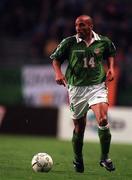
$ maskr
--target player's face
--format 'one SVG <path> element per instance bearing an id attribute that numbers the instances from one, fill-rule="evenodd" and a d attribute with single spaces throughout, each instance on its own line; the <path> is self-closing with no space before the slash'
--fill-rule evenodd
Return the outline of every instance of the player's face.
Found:
<path id="1" fill-rule="evenodd" d="M 93 26 L 90 20 L 86 19 L 88 20 L 85 19 L 77 18 L 75 24 L 76 31 L 79 37 L 83 39 L 89 38 L 87 37 L 90 36 L 91 31 Z"/>

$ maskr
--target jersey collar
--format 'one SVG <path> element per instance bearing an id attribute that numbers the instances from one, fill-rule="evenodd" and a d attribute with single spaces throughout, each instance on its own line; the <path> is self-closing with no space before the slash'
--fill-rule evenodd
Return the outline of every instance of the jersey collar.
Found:
<path id="1" fill-rule="evenodd" d="M 96 40 L 101 40 L 101 39 L 98 34 L 93 31 L 92 30 L 93 35 L 93 39 Z M 83 39 L 78 37 L 77 33 L 75 36 L 78 44 L 79 42 L 83 41 Z"/>

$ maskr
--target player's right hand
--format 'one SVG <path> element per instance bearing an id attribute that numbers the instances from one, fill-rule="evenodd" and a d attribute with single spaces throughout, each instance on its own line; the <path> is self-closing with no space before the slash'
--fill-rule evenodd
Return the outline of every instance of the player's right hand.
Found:
<path id="1" fill-rule="evenodd" d="M 56 79 L 55 79 L 57 83 L 57 84 L 61 85 L 66 86 L 67 82 L 65 76 L 62 74 L 58 74 L 57 76 L 56 74 Z"/>

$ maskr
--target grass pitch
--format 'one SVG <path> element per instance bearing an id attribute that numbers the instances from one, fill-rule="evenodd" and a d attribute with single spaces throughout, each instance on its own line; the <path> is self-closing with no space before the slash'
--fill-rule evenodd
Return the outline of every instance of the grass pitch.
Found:
<path id="1" fill-rule="evenodd" d="M 107 172 L 104 168 L 100 167 L 98 163 L 100 154 L 100 147 L 98 143 L 93 143 L 85 142 L 84 147 L 84 154 L 85 172 L 82 174 L 74 172 L 72 165 L 72 156 L 73 158 L 71 142 L 67 141 L 61 141 L 57 139 L 53 138 L 40 137 L 26 136 L 14 136 L 0 135 L 0 180 L 59 180 L 94 180 L 92 179 L 101 180 L 132 180 L 132 145 L 112 144 L 111 149 L 111 157 L 116 165 L 116 172 Z M 54 163 L 53 169 L 47 173 L 36 173 L 32 171 L 31 164 L 31 160 L 34 154 L 39 152 L 47 152 L 52 156 Z"/>

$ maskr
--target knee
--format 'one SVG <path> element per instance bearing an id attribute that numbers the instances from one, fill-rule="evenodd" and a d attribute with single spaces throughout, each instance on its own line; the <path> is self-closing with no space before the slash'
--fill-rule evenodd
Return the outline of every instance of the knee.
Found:
<path id="1" fill-rule="evenodd" d="M 79 120 L 75 120 L 74 123 L 74 129 L 75 133 L 79 134 L 83 134 L 85 130 L 86 122 L 84 121 Z"/>
<path id="2" fill-rule="evenodd" d="M 107 118 L 102 118 L 104 119 L 100 119 L 99 124 L 99 126 L 106 126 L 108 123 Z"/>
<path id="3" fill-rule="evenodd" d="M 75 125 L 74 128 L 75 133 L 79 134 L 83 134 L 85 130 L 85 126 Z"/>
<path id="4" fill-rule="evenodd" d="M 107 113 L 103 113 L 105 112 L 101 113 L 100 113 L 98 117 L 98 122 L 99 126 L 106 126 L 108 123 L 107 117 Z"/>

